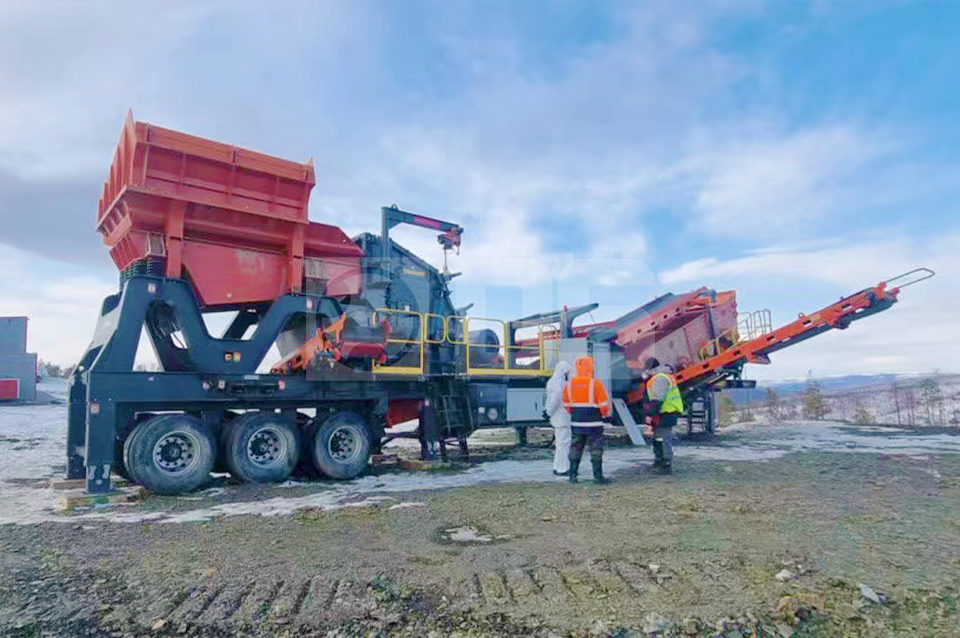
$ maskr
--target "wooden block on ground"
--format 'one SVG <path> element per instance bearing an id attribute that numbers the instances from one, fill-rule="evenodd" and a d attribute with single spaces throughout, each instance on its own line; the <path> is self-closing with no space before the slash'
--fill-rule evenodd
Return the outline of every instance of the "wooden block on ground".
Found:
<path id="1" fill-rule="evenodd" d="M 58 490 L 86 489 L 86 479 L 50 479 L 45 485 L 51 489 Z M 121 488 L 129 485 L 129 481 L 121 477 L 114 476 L 110 478 L 114 488 Z"/>
<path id="2" fill-rule="evenodd" d="M 426 461 L 418 459 L 404 459 L 399 460 L 398 464 L 400 468 L 408 470 L 440 470 L 463 469 L 469 467 L 469 464 L 461 462 L 445 462 L 441 460 L 434 460 Z"/>
<path id="3" fill-rule="evenodd" d="M 82 489 L 86 488 L 86 483 L 85 479 L 69 479 L 65 480 L 61 479 L 50 479 L 48 486 L 49 488 L 57 490 Z"/>
<path id="4" fill-rule="evenodd" d="M 140 500 L 144 497 L 145 491 L 141 486 L 111 491 L 106 494 L 94 494 L 61 495 L 57 500 L 57 511 L 68 512 L 108 507 L 115 504 L 132 502 Z"/>
<path id="5" fill-rule="evenodd" d="M 395 454 L 373 454 L 370 458 L 370 464 L 373 466 L 396 466 L 399 462 L 399 457 Z"/>

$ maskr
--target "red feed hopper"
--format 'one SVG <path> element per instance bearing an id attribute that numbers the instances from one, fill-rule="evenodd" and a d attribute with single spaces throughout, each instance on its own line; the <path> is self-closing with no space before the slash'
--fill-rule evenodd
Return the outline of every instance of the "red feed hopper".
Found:
<path id="1" fill-rule="evenodd" d="M 162 262 L 164 276 L 191 280 L 202 307 L 233 306 L 251 302 L 269 301 L 287 292 L 308 292 L 338 297 L 361 292 L 360 258 L 363 251 L 337 227 L 308 221 L 308 199 L 315 180 L 312 162 L 297 163 L 132 120 L 132 113 L 127 118 L 99 204 L 97 227 L 110 251 L 112 259 L 121 271 L 136 272 Z"/>

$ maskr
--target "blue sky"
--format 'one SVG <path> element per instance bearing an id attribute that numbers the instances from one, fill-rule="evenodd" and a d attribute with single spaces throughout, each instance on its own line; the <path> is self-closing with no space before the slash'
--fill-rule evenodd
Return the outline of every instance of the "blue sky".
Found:
<path id="1" fill-rule="evenodd" d="M 738 289 L 742 309 L 770 308 L 779 324 L 916 265 L 936 268 L 939 277 L 907 292 L 893 311 L 778 354 L 769 368 L 751 368 L 761 378 L 955 368 L 960 226 L 960 97 L 955 74 L 960 65 L 960 4 L 951 2 L 549 2 L 484 0 L 361 2 L 5 2 L 0 5 L 0 263 L 0 314 L 31 314 L 31 347 L 46 358 L 67 364 L 79 356 L 92 331 L 99 299 L 114 288 L 116 275 L 93 228 L 96 200 L 128 107 L 139 119 L 294 159 L 315 158 L 318 177 L 310 215 L 354 233 L 378 229 L 378 206 L 389 204 L 459 222 L 466 228 L 456 296 L 482 314 L 507 317 L 549 309 L 555 303 L 604 302 L 597 319 L 615 316 L 666 290 L 678 292 L 702 285 Z M 431 233 L 400 229 L 398 239 L 438 264 L 441 256 Z"/>

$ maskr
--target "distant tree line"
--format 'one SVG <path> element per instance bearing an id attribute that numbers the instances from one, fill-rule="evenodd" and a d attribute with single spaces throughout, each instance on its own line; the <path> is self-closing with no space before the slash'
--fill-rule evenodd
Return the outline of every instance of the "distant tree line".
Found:
<path id="1" fill-rule="evenodd" d="M 828 418 L 864 425 L 884 422 L 907 426 L 960 426 L 960 394 L 955 379 L 944 384 L 939 373 L 935 373 L 918 381 L 895 380 L 888 386 L 881 385 L 850 390 L 843 390 L 827 393 L 820 382 L 809 375 L 800 396 L 782 398 L 774 387 L 765 388 L 762 405 L 749 400 L 738 405 L 723 393 L 718 403 L 718 417 L 721 424 L 753 421 L 761 417 L 773 421 L 787 421 L 799 418 L 810 420 L 824 420 Z"/>
<path id="2" fill-rule="evenodd" d="M 57 364 L 40 359 L 38 363 L 38 373 L 43 376 L 57 378 L 67 378 L 71 376 L 75 370 L 76 366 L 72 364 L 63 368 Z"/>
<path id="3" fill-rule="evenodd" d="M 62 367 L 54 363 L 45 361 L 41 359 L 38 363 L 38 373 L 42 376 L 54 378 L 69 378 L 76 369 L 76 365 L 72 364 L 66 367 Z M 142 372 L 152 372 L 159 371 L 159 365 L 151 363 L 146 364 L 140 363 L 135 366 L 135 371 Z"/>

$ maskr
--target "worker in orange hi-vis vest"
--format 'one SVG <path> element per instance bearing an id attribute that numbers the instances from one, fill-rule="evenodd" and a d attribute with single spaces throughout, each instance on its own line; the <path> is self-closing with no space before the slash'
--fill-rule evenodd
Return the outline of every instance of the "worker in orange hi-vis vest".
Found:
<path id="1" fill-rule="evenodd" d="M 590 453 L 595 483 L 605 484 L 611 482 L 602 474 L 602 459 L 604 442 L 603 421 L 611 415 L 611 404 L 605 387 L 602 382 L 594 378 L 594 362 L 592 357 L 584 356 L 575 360 L 575 375 L 565 386 L 563 392 L 563 407 L 571 416 L 573 440 L 570 451 L 569 482 L 578 483 L 578 471 L 584 447 L 589 442 Z"/>

